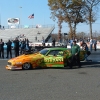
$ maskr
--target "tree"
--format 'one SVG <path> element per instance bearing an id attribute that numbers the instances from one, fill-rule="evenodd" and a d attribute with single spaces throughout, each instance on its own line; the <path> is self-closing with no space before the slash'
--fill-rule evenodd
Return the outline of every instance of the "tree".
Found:
<path id="1" fill-rule="evenodd" d="M 63 21 L 62 12 L 62 10 L 60 8 L 60 4 L 61 4 L 60 0 L 48 0 L 48 5 L 49 5 L 52 12 L 51 13 L 51 18 L 55 21 L 57 17 L 58 21 L 58 23 L 57 21 L 59 29 L 58 32 L 58 38 L 61 43 L 62 34 L 61 36 L 61 33 L 62 25 L 61 25 Z M 61 1 L 62 1 L 63 0 L 61 0 Z"/>
<path id="2" fill-rule="evenodd" d="M 68 25 L 70 30 L 69 34 L 70 32 L 70 37 L 73 38 L 71 37 L 75 37 L 76 32 L 76 28 L 77 24 L 81 22 L 82 24 L 84 21 L 84 13 L 85 13 L 83 9 L 84 4 L 83 0 L 48 0 L 48 5 L 50 8 L 52 12 L 51 13 L 52 16 L 51 17 L 55 22 L 56 18 L 58 19 L 58 23 L 59 29 L 58 34 L 60 33 L 61 35 L 61 27 L 62 27 L 61 25 L 64 20 L 66 23 L 68 23 Z"/>
<path id="3" fill-rule="evenodd" d="M 72 34 L 74 38 L 76 35 L 76 28 L 77 24 L 82 23 L 85 21 L 84 18 L 85 13 L 84 6 L 84 2 L 81 0 L 72 0 L 73 2 L 68 6 L 70 6 L 69 13 L 70 18 L 68 19 L 72 20 L 70 22 L 72 23 L 69 23 L 70 26 L 72 26 Z M 72 25 L 70 25 L 70 24 L 71 24 Z"/>
<path id="4" fill-rule="evenodd" d="M 88 24 L 89 22 L 90 32 L 90 38 L 92 38 L 92 23 L 96 21 L 96 17 L 95 19 L 96 15 L 96 9 L 98 6 L 100 2 L 100 0 L 84 0 L 85 2 L 85 9 L 87 13 L 86 14 L 85 20 L 86 20 Z"/>

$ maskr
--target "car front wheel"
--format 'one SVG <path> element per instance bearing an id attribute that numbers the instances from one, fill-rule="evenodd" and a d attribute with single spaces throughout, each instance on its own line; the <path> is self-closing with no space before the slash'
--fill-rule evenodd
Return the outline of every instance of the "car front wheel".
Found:
<path id="1" fill-rule="evenodd" d="M 31 64 L 29 63 L 24 63 L 22 67 L 22 69 L 27 70 L 31 69 Z"/>

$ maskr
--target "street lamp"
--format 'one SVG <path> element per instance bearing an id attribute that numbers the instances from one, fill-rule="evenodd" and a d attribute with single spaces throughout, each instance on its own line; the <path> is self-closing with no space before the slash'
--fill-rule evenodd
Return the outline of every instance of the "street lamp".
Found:
<path id="1" fill-rule="evenodd" d="M 19 9 L 20 7 L 20 27 L 22 24 L 22 7 L 20 5 Z"/>
<path id="2" fill-rule="evenodd" d="M 1 26 L 1 6 L 0 8 L 0 26 Z M 0 28 L 1 28 L 1 27 L 0 27 Z"/>
<path id="3" fill-rule="evenodd" d="M 0 26 L 1 24 L 1 11 L 0 13 Z"/>

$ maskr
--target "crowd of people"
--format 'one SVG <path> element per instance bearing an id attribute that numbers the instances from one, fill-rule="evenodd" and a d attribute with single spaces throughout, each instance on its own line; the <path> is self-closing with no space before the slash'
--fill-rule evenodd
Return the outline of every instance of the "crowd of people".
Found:
<path id="1" fill-rule="evenodd" d="M 0 43 L 0 58 L 12 58 L 12 42 L 14 45 L 13 47 L 14 51 L 14 56 L 16 57 L 20 55 L 21 54 L 26 53 L 24 52 L 30 50 L 29 41 L 28 39 L 24 38 L 22 39 L 24 40 L 19 40 L 19 37 L 21 36 L 17 37 L 16 36 L 15 40 L 11 41 L 12 40 L 8 40 L 5 44 L 1 38 Z M 73 39 L 75 40 L 70 40 L 69 44 L 70 42 L 71 51 L 72 57 L 71 55 L 69 66 L 71 68 L 73 68 L 73 64 L 76 62 L 79 68 L 81 67 L 80 58 L 80 46 L 81 46 L 83 51 L 84 49 L 87 53 L 85 54 L 85 58 L 86 62 L 88 60 L 87 58 L 89 54 L 88 53 L 89 50 L 91 52 L 94 45 L 94 50 L 96 51 L 97 40 L 95 39 L 91 39 L 87 42 L 86 42 L 83 40 L 80 41 L 80 45 L 77 44 L 77 40 Z M 52 47 L 55 47 L 55 44 L 56 40 L 54 39 L 52 39 Z M 5 45 L 7 46 L 6 51 L 6 56 L 4 53 L 4 45 Z M 44 48 L 45 46 L 45 42 L 43 40 L 42 44 Z M 89 42 L 90 46 L 88 47 L 87 43 Z"/>
<path id="2" fill-rule="evenodd" d="M 83 51 L 86 51 L 85 57 L 85 61 L 88 61 L 87 57 L 90 55 L 94 47 L 94 51 L 98 50 L 97 49 L 97 40 L 94 38 L 93 40 L 92 38 L 90 39 L 89 40 L 85 42 L 84 40 L 80 40 L 80 45 L 77 44 L 77 40 L 73 39 L 75 40 L 70 40 L 71 53 L 72 55 L 70 59 L 70 61 L 69 65 L 71 69 L 73 66 L 73 64 L 77 63 L 78 67 L 80 68 L 81 67 L 80 58 L 80 49 L 81 47 Z M 88 46 L 88 44 L 89 44 L 89 45 Z"/>
<path id="3" fill-rule="evenodd" d="M 85 61 L 88 61 L 87 57 L 90 55 L 90 52 L 87 45 L 84 41 L 85 40 L 81 40 L 80 43 L 80 45 L 78 45 L 76 40 L 73 40 L 71 46 L 71 57 L 68 59 L 70 59 L 69 63 L 69 67 L 72 68 L 73 68 L 74 63 L 76 65 L 77 64 L 79 68 L 81 68 L 80 57 L 80 47 L 82 47 L 82 50 L 86 52 L 84 58 L 85 56 Z"/>
<path id="4" fill-rule="evenodd" d="M 88 46 L 89 51 L 91 51 L 92 53 L 93 47 L 95 52 L 97 49 L 97 42 L 96 38 L 92 39 L 93 38 L 85 40 L 84 39 L 80 39 L 79 42 L 82 41 L 84 41 Z M 73 39 L 71 39 L 70 38 L 70 43 L 69 41 L 71 48 L 73 44 Z M 77 43 L 79 41 L 76 39 L 74 39 Z"/>
<path id="5" fill-rule="evenodd" d="M 5 29 L 5 27 L 0 25 L 0 29 Z"/>
<path id="6" fill-rule="evenodd" d="M 26 39 L 20 40 L 17 38 L 16 39 L 12 41 L 10 40 L 8 40 L 5 44 L 1 38 L 0 43 L 0 58 L 5 58 L 4 53 L 4 48 L 5 50 L 4 45 L 6 45 L 6 54 L 7 52 L 6 58 L 10 58 L 8 57 L 12 58 L 12 49 L 14 49 L 14 53 L 15 57 L 19 56 L 19 54 L 22 54 L 26 51 L 30 49 L 29 44 L 29 40 L 25 38 Z M 12 46 L 12 42 L 14 45 L 15 46 Z"/>

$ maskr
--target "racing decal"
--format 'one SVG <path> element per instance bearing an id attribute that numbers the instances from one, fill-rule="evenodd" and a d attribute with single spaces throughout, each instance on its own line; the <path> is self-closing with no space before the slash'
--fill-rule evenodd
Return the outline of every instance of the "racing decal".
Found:
<path id="1" fill-rule="evenodd" d="M 44 62 L 52 63 L 53 62 L 62 62 L 63 60 L 63 58 L 57 58 L 53 59 L 45 59 Z"/>
<path id="2" fill-rule="evenodd" d="M 32 64 L 33 68 L 36 68 L 37 66 L 41 66 L 40 65 L 43 61 L 43 59 L 33 59 L 35 58 L 31 59 Z"/>
<path id="3" fill-rule="evenodd" d="M 64 53 L 64 58 L 67 58 L 65 57 L 69 58 L 71 56 L 71 52 L 69 50 L 65 50 Z"/>
<path id="4" fill-rule="evenodd" d="M 34 61 L 34 64 L 39 64 L 44 60 L 40 59 L 38 59 Z"/>

